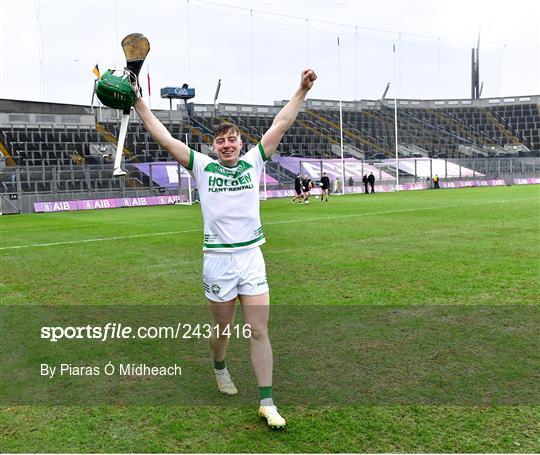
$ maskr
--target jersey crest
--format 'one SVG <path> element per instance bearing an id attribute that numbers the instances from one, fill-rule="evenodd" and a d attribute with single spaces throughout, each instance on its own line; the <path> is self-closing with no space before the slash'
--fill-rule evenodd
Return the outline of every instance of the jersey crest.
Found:
<path id="1" fill-rule="evenodd" d="M 223 176 L 235 179 L 240 177 L 243 173 L 252 168 L 253 166 L 245 161 L 239 160 L 237 166 L 233 168 L 228 168 L 224 166 L 217 162 L 212 162 L 207 165 L 203 171 L 208 172 L 219 174 Z"/>

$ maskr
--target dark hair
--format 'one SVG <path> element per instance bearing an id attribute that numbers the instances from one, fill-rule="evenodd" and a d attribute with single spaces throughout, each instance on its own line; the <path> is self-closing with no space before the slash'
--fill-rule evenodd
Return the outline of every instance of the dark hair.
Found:
<path id="1" fill-rule="evenodd" d="M 220 124 L 215 126 L 213 130 L 213 137 L 215 138 L 219 136 L 221 136 L 230 132 L 233 132 L 241 136 L 241 132 L 239 128 L 235 125 L 231 123 L 222 123 Z"/>

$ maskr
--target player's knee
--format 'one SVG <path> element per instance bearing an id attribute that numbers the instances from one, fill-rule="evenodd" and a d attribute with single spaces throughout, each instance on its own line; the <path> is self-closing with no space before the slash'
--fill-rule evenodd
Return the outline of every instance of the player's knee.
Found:
<path id="1" fill-rule="evenodd" d="M 259 341 L 264 340 L 268 338 L 268 330 L 266 325 L 252 325 L 251 328 L 251 334 L 250 338 L 254 341 Z"/>

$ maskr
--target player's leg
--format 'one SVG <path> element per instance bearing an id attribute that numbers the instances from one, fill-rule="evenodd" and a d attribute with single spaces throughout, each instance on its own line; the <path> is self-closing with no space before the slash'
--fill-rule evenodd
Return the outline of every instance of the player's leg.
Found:
<path id="1" fill-rule="evenodd" d="M 269 312 L 269 293 L 254 296 L 242 295 L 239 296 L 242 307 L 245 323 L 249 324 L 251 332 L 250 340 L 251 361 L 259 387 L 267 387 L 272 385 L 272 367 L 273 361 L 271 345 L 269 340 L 267 327 Z"/>
<path id="2" fill-rule="evenodd" d="M 214 370 L 219 391 L 227 395 L 235 395 L 237 390 L 232 381 L 225 362 L 226 354 L 229 343 L 229 336 L 227 336 L 227 327 L 231 327 L 234 322 L 236 304 L 235 306 L 236 298 L 225 302 L 217 302 L 209 300 L 209 304 L 212 317 L 212 325 L 215 329 L 216 325 L 219 330 L 213 329 L 211 335 L 210 340 L 210 344 L 213 354 L 214 366 Z"/>
<path id="3" fill-rule="evenodd" d="M 259 415 L 267 420 L 269 426 L 280 428 L 285 427 L 285 421 L 279 414 L 272 398 L 272 371 L 273 361 L 272 350 L 268 334 L 269 304 L 269 290 L 266 277 L 266 268 L 261 249 L 257 248 L 246 251 L 240 255 L 238 265 L 241 269 L 239 285 L 237 289 L 242 308 L 245 323 L 250 325 L 251 331 L 250 342 L 251 358 L 259 390 L 260 405 L 259 410 Z"/>
<path id="4" fill-rule="evenodd" d="M 219 325 L 219 333 L 212 329 L 210 340 L 210 345 L 213 353 L 214 369 L 219 391 L 228 395 L 235 395 L 237 390 L 232 381 L 226 366 L 225 360 L 229 339 L 224 332 L 228 326 L 234 323 L 236 295 L 236 278 L 231 270 L 232 258 L 230 254 L 214 254 L 206 251 L 203 256 L 203 284 L 205 295 L 208 300 L 214 326 Z"/>
<path id="5" fill-rule="evenodd" d="M 212 349 L 215 362 L 220 362 L 225 359 L 230 337 L 222 335 L 226 330 L 227 326 L 233 326 L 236 308 L 235 303 L 237 299 L 233 299 L 227 302 L 219 302 L 209 301 L 213 324 L 213 328 L 219 325 L 219 331 L 213 329 L 210 339 L 210 345 Z"/>
<path id="6" fill-rule="evenodd" d="M 250 325 L 251 329 L 250 345 L 252 366 L 254 370 L 259 390 L 260 405 L 259 410 L 259 415 L 267 420 L 268 425 L 273 428 L 283 428 L 287 422 L 280 415 L 273 401 L 272 394 L 272 377 L 273 359 L 272 350 L 268 334 L 269 302 L 269 293 L 259 295 L 238 295 L 242 306 L 245 323 Z"/>

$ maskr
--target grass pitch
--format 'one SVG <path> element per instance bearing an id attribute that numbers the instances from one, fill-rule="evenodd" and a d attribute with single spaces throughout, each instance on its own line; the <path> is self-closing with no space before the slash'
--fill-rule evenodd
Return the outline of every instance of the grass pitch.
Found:
<path id="1" fill-rule="evenodd" d="M 311 305 L 335 306 L 338 323 L 340 305 L 399 306 L 410 308 L 434 305 L 492 307 L 529 305 L 532 322 L 538 315 L 540 187 L 532 186 L 391 193 L 332 197 L 328 204 L 311 197 L 311 205 L 291 205 L 289 198 L 261 202 L 262 221 L 267 240 L 264 250 L 273 305 L 292 305 L 309 314 Z M 307 395 L 304 405 L 280 403 L 278 393 L 276 399 L 289 423 L 284 432 L 269 432 L 256 416 L 256 405 L 226 406 L 218 396 L 216 406 L 5 406 L 0 409 L 0 451 L 21 452 L 395 452 L 539 452 L 538 427 L 540 411 L 537 398 L 510 405 L 475 405 L 410 403 L 405 405 L 352 403 L 332 406 L 313 405 L 314 397 Z M 174 206 L 1 217 L 2 305 L 205 305 L 200 277 L 201 265 L 202 224 L 199 207 Z M 513 324 L 514 336 L 530 340 L 530 326 Z M 369 369 L 369 365 L 347 364 L 342 369 Z M 283 375 L 288 362 L 281 360 L 276 377 Z M 284 331 L 271 327 L 271 339 L 279 338 Z M 497 348 L 510 347 L 510 339 L 503 339 Z M 306 368 L 304 380 L 308 385 L 312 369 Z M 537 355 L 529 367 L 539 370 Z M 434 330 L 432 343 L 440 342 Z"/>

